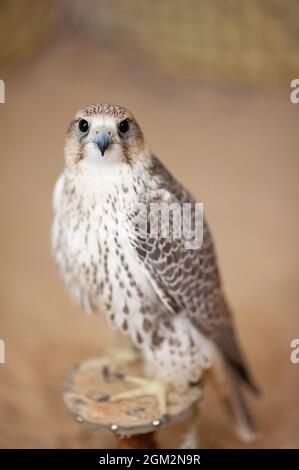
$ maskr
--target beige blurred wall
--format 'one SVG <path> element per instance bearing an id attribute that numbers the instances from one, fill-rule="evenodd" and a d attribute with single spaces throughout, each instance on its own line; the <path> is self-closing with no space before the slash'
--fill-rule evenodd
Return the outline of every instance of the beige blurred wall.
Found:
<path id="1" fill-rule="evenodd" d="M 2 68 L 6 89 L 6 104 L 0 104 L 0 155 L 2 167 L 0 173 L 1 254 L 0 275 L 0 337 L 6 344 L 6 364 L 0 364 L 0 447 L 111 447 L 115 445 L 112 436 L 93 433 L 81 427 L 69 416 L 62 403 L 61 392 L 64 374 L 73 363 L 103 351 L 110 345 L 120 345 L 123 340 L 110 331 L 100 316 L 84 316 L 74 308 L 51 261 L 49 242 L 52 216 L 51 199 L 54 182 L 63 166 L 63 144 L 66 127 L 76 110 L 87 103 L 109 101 L 123 104 L 133 111 L 154 151 L 172 171 L 202 202 L 214 234 L 225 288 L 234 310 L 239 335 L 252 369 L 263 391 L 263 398 L 252 404 L 262 436 L 256 447 L 299 447 L 298 415 L 299 366 L 290 362 L 290 340 L 299 336 L 298 300 L 298 137 L 299 107 L 289 101 L 291 71 L 283 72 L 284 79 L 273 86 L 254 86 L 244 82 L 216 84 L 212 81 L 162 67 L 160 62 L 133 49 L 89 33 L 60 14 L 51 33 L 33 50 Z M 200 419 L 201 446 L 226 447 L 240 446 L 219 403 L 208 387 Z M 177 425 L 173 433 L 161 432 L 161 445 L 176 446 L 183 428 Z"/>

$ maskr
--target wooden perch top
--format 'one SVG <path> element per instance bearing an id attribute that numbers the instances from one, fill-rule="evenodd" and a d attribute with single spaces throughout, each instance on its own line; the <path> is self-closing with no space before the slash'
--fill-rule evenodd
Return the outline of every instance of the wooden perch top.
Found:
<path id="1" fill-rule="evenodd" d="M 167 419 L 161 420 L 158 414 L 158 409 L 155 397 L 150 396 L 114 402 L 109 402 L 109 396 L 133 387 L 133 385 L 125 381 L 126 375 L 144 377 L 142 369 L 142 362 L 140 358 L 127 360 L 124 352 L 124 359 L 121 364 L 115 365 L 112 356 L 92 358 L 74 366 L 69 372 L 66 377 L 63 395 L 64 402 L 77 421 L 100 431 L 111 432 L 115 433 L 119 436 L 124 436 L 128 437 L 139 434 L 152 432 L 159 428 L 182 419 L 191 411 L 193 406 L 202 398 L 202 387 L 198 385 L 189 387 L 182 395 L 169 387 L 167 398 Z"/>

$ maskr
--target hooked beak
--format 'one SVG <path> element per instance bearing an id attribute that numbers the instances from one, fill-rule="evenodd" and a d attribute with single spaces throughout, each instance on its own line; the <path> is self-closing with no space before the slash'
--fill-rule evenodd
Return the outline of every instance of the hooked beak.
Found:
<path id="1" fill-rule="evenodd" d="M 105 151 L 106 151 L 110 144 L 110 139 L 107 133 L 106 132 L 102 132 L 94 139 L 94 143 L 96 143 L 101 152 L 102 156 L 104 156 Z"/>

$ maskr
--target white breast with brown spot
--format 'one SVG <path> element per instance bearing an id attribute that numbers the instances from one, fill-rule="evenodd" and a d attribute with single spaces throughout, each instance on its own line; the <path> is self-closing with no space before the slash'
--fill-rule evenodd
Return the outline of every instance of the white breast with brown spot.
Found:
<path id="1" fill-rule="evenodd" d="M 210 366 L 212 354 L 210 342 L 196 330 L 182 312 L 175 316 L 168 313 L 152 288 L 150 276 L 130 245 L 124 214 L 126 209 L 136 197 L 132 172 L 112 164 L 100 174 L 92 169 L 90 163 L 85 167 L 82 161 L 80 174 L 72 175 L 68 169 L 61 175 L 56 184 L 53 203 L 55 215 L 52 230 L 52 250 L 60 272 L 74 301 L 87 312 L 100 311 L 104 313 L 110 325 L 129 335 L 136 346 L 142 350 L 148 374 L 166 382 L 181 386 L 199 379 L 203 369 Z"/>

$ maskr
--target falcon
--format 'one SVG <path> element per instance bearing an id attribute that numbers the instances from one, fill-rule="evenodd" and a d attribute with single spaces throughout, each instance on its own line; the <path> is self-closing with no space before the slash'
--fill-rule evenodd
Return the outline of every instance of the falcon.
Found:
<path id="1" fill-rule="evenodd" d="M 167 412 L 166 393 L 168 385 L 182 392 L 190 385 L 200 381 L 204 372 L 209 369 L 218 384 L 241 438 L 248 440 L 254 436 L 254 425 L 244 397 L 243 385 L 257 395 L 258 390 L 249 373 L 237 340 L 231 313 L 221 285 L 211 233 L 204 217 L 201 227 L 203 234 L 201 242 L 194 246 L 186 243 L 186 235 L 174 236 L 174 229 L 164 236 L 159 232 L 152 234 L 150 211 L 152 205 L 175 205 L 180 208 L 188 204 L 195 208 L 196 200 L 172 175 L 152 152 L 145 140 L 141 128 L 131 113 L 122 106 L 109 104 L 94 104 L 78 111 L 68 127 L 65 144 L 65 168 L 56 183 L 53 196 L 54 218 L 52 228 L 52 253 L 72 299 L 86 312 L 102 312 L 110 326 L 129 336 L 142 355 L 146 378 L 132 377 L 135 388 L 110 397 L 112 401 L 150 395 L 157 397 L 161 417 Z M 169 212 L 170 222 L 175 222 L 174 214 Z M 140 207 L 145 208 L 142 218 Z M 194 223 L 194 209 L 191 218 Z"/>

